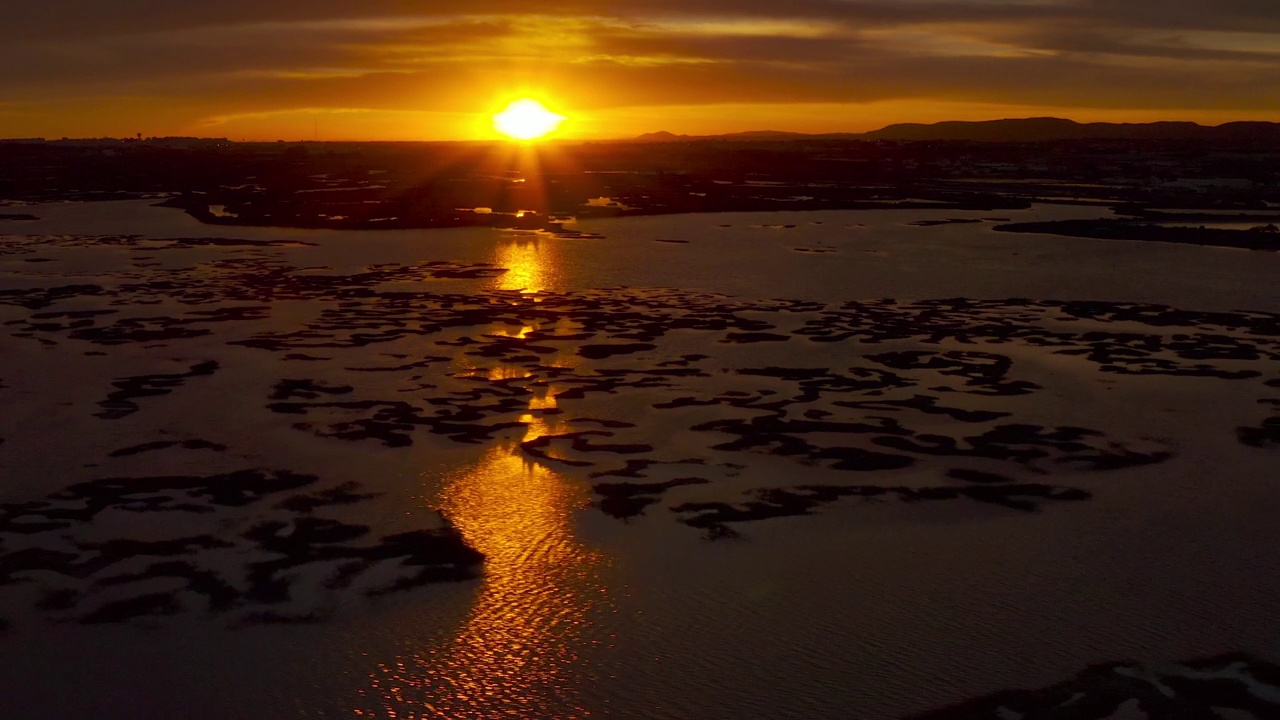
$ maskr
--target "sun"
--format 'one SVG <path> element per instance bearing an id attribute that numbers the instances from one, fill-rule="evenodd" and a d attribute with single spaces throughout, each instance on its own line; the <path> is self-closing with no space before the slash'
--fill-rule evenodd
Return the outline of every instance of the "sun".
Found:
<path id="1" fill-rule="evenodd" d="M 499 133 L 515 140 L 527 141 L 541 138 L 557 129 L 566 118 L 549 110 L 535 99 L 525 98 L 511 102 L 502 112 L 493 115 L 493 127 Z"/>

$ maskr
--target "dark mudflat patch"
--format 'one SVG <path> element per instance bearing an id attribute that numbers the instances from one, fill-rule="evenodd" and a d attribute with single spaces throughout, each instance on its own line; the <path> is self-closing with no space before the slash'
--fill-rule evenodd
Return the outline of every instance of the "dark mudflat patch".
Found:
<path id="1" fill-rule="evenodd" d="M 326 385 L 321 382 L 309 379 L 284 379 L 277 383 L 269 399 L 277 401 L 288 400 L 297 398 L 308 399 L 315 399 L 325 395 L 339 395 L 352 393 L 354 389 L 351 385 Z"/>
<path id="2" fill-rule="evenodd" d="M 571 424 L 591 424 L 598 425 L 605 428 L 631 428 L 636 427 L 635 423 L 624 421 L 611 420 L 596 418 L 590 418 L 585 417 L 581 418 L 570 418 L 567 422 Z"/>
<path id="3" fill-rule="evenodd" d="M 591 466 L 594 462 L 572 459 L 565 455 L 552 454 L 551 449 L 558 445 L 566 445 L 576 453 L 638 454 L 651 452 L 655 449 L 652 445 L 641 443 L 604 443 L 592 441 L 592 437 L 612 437 L 613 433 L 606 431 L 580 431 L 578 432 L 543 435 L 533 439 L 521 442 L 520 447 L 527 454 L 538 459 L 560 463 L 572 466 Z"/>
<path id="4" fill-rule="evenodd" d="M 919 227 L 930 227 L 961 224 L 971 224 L 982 223 L 984 220 L 977 219 L 951 218 L 953 219 L 933 220 L 925 220 L 910 222 L 906 224 Z"/>
<path id="5" fill-rule="evenodd" d="M 152 249 L 175 249 L 180 248 L 203 247 L 242 248 L 244 247 L 261 248 L 277 248 L 318 247 L 317 243 L 295 240 L 257 240 L 234 238 L 175 238 L 158 241 L 166 244 Z"/>
<path id="6" fill-rule="evenodd" d="M 1256 427 L 1239 427 L 1236 434 L 1238 439 L 1242 444 L 1258 448 L 1280 448 L 1280 415 L 1266 419 Z"/>
<path id="7" fill-rule="evenodd" d="M 122 448 L 109 453 L 109 457 L 123 457 L 178 447 L 189 450 L 209 450 L 217 452 L 224 452 L 229 448 L 225 445 L 198 439 L 190 439 L 181 441 L 155 441 Z"/>
<path id="8" fill-rule="evenodd" d="M 379 497 L 382 493 L 368 493 L 360 492 L 360 484 L 353 482 L 348 482 L 335 487 L 307 494 L 294 495 L 278 503 L 276 507 L 300 514 L 309 514 L 321 508 L 328 507 L 354 504 Z"/>
<path id="9" fill-rule="evenodd" d="M 988 484 L 993 483 L 1012 483 L 1013 479 L 997 473 L 993 473 L 963 468 L 954 468 L 947 471 L 947 476 L 951 478 L 968 482 Z"/>
<path id="10" fill-rule="evenodd" d="M 894 498 L 903 502 L 917 502 L 966 499 L 1026 512 L 1037 512 L 1045 502 L 1078 501 L 1091 499 L 1092 494 L 1082 489 L 1034 483 L 1008 483 L 997 485 L 943 486 L 916 487 L 871 485 L 811 485 L 788 488 L 766 488 L 749 493 L 750 499 L 736 503 L 716 502 L 685 503 L 670 509 L 681 516 L 680 522 L 704 530 L 710 539 L 739 536 L 731 524 L 810 514 L 819 507 L 844 498 L 883 499 Z"/>
<path id="11" fill-rule="evenodd" d="M 1175 663 L 1148 665 L 1130 662 L 1115 662 L 1090 666 L 1072 679 L 1037 690 L 1008 690 L 914 716 L 910 720 L 997 720 L 1008 717 L 1083 720 L 1102 720 L 1116 716 L 1122 706 L 1137 706 L 1147 718 L 1211 718 L 1228 717 L 1220 711 L 1230 709 L 1254 718 L 1280 718 L 1280 666 L 1243 653 L 1236 653 Z"/>
<path id="12" fill-rule="evenodd" d="M 578 348 L 578 354 L 589 359 L 602 359 L 618 355 L 637 353 L 655 349 L 656 345 L 648 343 L 627 343 L 623 344 L 607 344 L 583 345 Z"/>
<path id="13" fill-rule="evenodd" d="M 321 614 L 314 612 L 299 614 L 291 614 L 268 610 L 251 612 L 244 615 L 240 622 L 240 626 L 273 625 L 312 625 L 322 623 L 325 618 Z"/>
<path id="14" fill-rule="evenodd" d="M 137 618 L 172 615 L 181 612 L 182 606 L 173 593 L 151 593 L 128 599 L 109 602 L 83 616 L 79 621 L 83 624 L 119 623 Z"/>
<path id="15" fill-rule="evenodd" d="M 593 485 L 594 492 L 602 498 L 595 505 L 604 513 L 619 519 L 626 519 L 643 514 L 647 507 L 659 501 L 661 495 L 668 490 L 681 486 L 707 484 L 709 480 L 691 477 L 673 479 L 665 482 L 645 483 L 598 483 Z"/>
<path id="16" fill-rule="evenodd" d="M 123 378 L 112 383 L 117 389 L 97 404 L 103 409 L 94 416 L 104 419 L 116 420 L 126 417 L 140 410 L 140 406 L 136 401 L 142 398 L 164 396 L 183 386 L 188 379 L 210 376 L 220 368 L 218 361 L 206 361 L 192 365 L 186 373 L 146 375 Z"/>
<path id="17" fill-rule="evenodd" d="M 307 566 L 335 567 L 325 587 L 339 593 L 361 581 L 364 594 L 374 595 L 400 591 L 430 583 L 474 578 L 483 559 L 451 527 L 376 535 L 371 527 L 318 516 L 318 512 L 375 498 L 354 482 L 319 488 L 319 477 L 282 471 L 244 470 L 220 475 L 106 478 L 72 485 L 39 501 L 0 504 L 0 587 L 35 584 L 44 590 L 34 608 L 53 616 L 89 624 L 122 622 L 201 609 L 216 613 L 261 611 L 260 606 L 278 606 L 294 601 L 294 586 Z M 170 536 L 144 540 L 128 537 L 86 540 L 81 534 L 92 533 L 99 515 L 107 512 L 136 514 L 129 527 Z M 128 591 L 159 579 L 180 582 L 182 589 L 169 592 L 142 592 L 129 598 Z M 5 538 L 23 536 L 23 549 L 2 553 Z M 181 530 L 199 525 L 218 528 L 217 536 Z M 252 515 L 229 515 L 224 508 L 257 507 Z M 141 559 L 152 560 L 141 570 L 124 571 Z M 287 492 L 294 494 L 269 506 L 266 501 Z M 112 599 L 104 603 L 99 597 L 107 591 Z"/>
<path id="18" fill-rule="evenodd" d="M 725 343 L 747 344 L 765 342 L 785 342 L 790 340 L 791 336 L 772 333 L 727 333 L 720 342 Z"/>
<path id="19" fill-rule="evenodd" d="M 688 458 L 683 460 L 673 461 L 667 461 L 648 459 L 628 459 L 622 467 L 609 470 L 595 471 L 588 476 L 593 479 L 607 477 L 643 478 L 647 476 L 646 472 L 650 467 L 675 464 L 705 465 L 706 461 L 700 458 Z"/>

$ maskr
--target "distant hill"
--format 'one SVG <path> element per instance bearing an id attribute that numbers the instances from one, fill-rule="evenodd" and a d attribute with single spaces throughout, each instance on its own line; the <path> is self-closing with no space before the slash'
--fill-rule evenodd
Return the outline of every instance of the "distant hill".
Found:
<path id="1" fill-rule="evenodd" d="M 928 141 L 1023 142 L 1096 139 L 1105 140 L 1269 141 L 1280 142 L 1280 123 L 1266 122 L 1234 122 L 1216 126 L 1205 126 L 1190 122 L 1116 123 L 1081 123 L 1063 118 L 1040 117 L 986 121 L 952 121 L 929 124 L 908 123 L 891 125 L 876 131 L 860 134 L 848 133 L 809 134 L 772 131 L 756 131 L 707 136 L 678 135 L 667 132 L 648 133 L 635 140 L 647 142 L 682 142 L 702 140 L 744 141 L 807 139 L 842 139 Z"/>
<path id="2" fill-rule="evenodd" d="M 1132 124 L 1102 123 L 1080 123 L 1067 119 L 1044 117 L 1045 118 L 1012 119 L 978 122 L 944 122 L 933 124 L 897 124 L 863 135 L 868 139 L 897 140 L 955 140 L 1008 142 L 1083 139 L 1143 140 L 1211 140 L 1280 138 L 1280 123 L 1243 122 L 1211 127 L 1189 122 L 1159 122 Z"/>
<path id="3" fill-rule="evenodd" d="M 656 132 L 646 133 L 634 138 L 635 141 L 644 142 L 675 142 L 702 139 L 696 136 L 674 134 L 666 131 L 660 131 Z"/>

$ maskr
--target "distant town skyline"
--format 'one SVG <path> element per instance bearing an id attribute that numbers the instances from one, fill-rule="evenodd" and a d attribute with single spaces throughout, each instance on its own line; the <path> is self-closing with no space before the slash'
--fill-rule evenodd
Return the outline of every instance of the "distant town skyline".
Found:
<path id="1" fill-rule="evenodd" d="M 655 132 L 714 134 L 746 131 L 863 132 L 894 123 L 1054 116 L 1089 122 L 1280 120 L 1280 6 L 1272 0 L 1126 0 L 801 0 L 784 4 L 747 0 L 638 0 L 622 3 L 551 0 L 536 7 L 508 0 L 415 3 L 381 0 L 360 3 L 227 0 L 207 7 L 145 1 L 123 4 L 91 0 L 53 0 L 6 10 L 0 40 L 0 137 L 213 136 L 241 140 L 460 140 L 493 138 L 490 116 L 513 99 L 531 96 L 567 118 L 558 134 L 565 138 L 616 138 Z"/>

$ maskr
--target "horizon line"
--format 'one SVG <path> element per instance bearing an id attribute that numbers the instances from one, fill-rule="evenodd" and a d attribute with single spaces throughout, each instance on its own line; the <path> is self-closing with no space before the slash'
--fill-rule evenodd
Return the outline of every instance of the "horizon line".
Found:
<path id="1" fill-rule="evenodd" d="M 311 138 L 235 139 L 224 137 L 192 135 L 134 136 L 118 137 L 112 136 L 50 137 L 38 136 L 16 137 L 0 137 L 0 143 L 16 144 L 27 143 L 104 142 L 134 143 L 167 140 L 180 140 L 245 144 L 279 144 L 310 145 L 359 143 L 376 144 L 537 144 L 561 143 L 626 142 L 662 135 L 691 140 L 725 138 L 758 135 L 773 135 L 797 137 L 844 137 L 851 139 L 873 135 L 894 127 L 934 127 L 944 125 L 980 125 L 1007 122 L 1046 120 L 1067 122 L 1084 127 L 1096 126 L 1141 127 L 1161 125 L 1192 126 L 1205 129 L 1216 129 L 1232 125 L 1280 125 L 1280 120 L 1239 119 L 1226 121 L 1216 124 L 1206 124 L 1188 120 L 1156 120 L 1141 122 L 1092 121 L 1083 122 L 1067 117 L 1052 115 L 995 118 L 987 120 L 946 120 L 931 122 L 906 121 L 893 123 L 869 131 L 836 130 L 820 132 L 789 131 L 766 128 L 751 130 L 703 134 L 675 133 L 661 129 L 630 136 L 602 137 L 545 137 L 534 142 L 516 141 L 501 137 L 466 139 L 319 139 Z"/>

